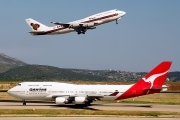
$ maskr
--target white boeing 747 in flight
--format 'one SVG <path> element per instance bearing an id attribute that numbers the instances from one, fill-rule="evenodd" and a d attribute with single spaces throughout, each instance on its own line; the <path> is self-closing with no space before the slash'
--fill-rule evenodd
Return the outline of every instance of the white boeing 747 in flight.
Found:
<path id="1" fill-rule="evenodd" d="M 120 11 L 116 9 L 112 10 L 111 10 L 95 14 L 85 18 L 78 20 L 67 23 L 55 22 L 50 22 L 52 23 L 56 25 L 57 26 L 49 27 L 47 26 L 30 18 L 26 19 L 26 21 L 30 27 L 32 31 L 30 33 L 33 35 L 47 35 L 62 34 L 71 32 L 75 31 L 79 34 L 83 33 L 84 34 L 89 29 L 94 29 L 99 25 L 113 21 L 116 21 L 116 25 L 117 24 L 119 23 L 117 21 L 121 19 L 126 13 L 124 11 Z"/>
<path id="2" fill-rule="evenodd" d="M 165 61 L 161 63 L 146 75 L 137 82 L 137 83 L 129 85 L 88 85 L 80 84 L 82 85 L 56 82 L 24 82 L 20 83 L 16 86 L 10 89 L 8 92 L 10 95 L 23 100 L 23 105 L 27 105 L 25 100 L 53 100 L 58 105 L 66 104 L 70 103 L 79 104 L 83 104 L 87 106 L 91 104 L 93 101 L 98 100 L 119 100 L 145 95 L 157 93 L 167 90 L 167 86 L 163 84 L 166 79 L 168 73 L 172 62 L 170 61 Z"/>

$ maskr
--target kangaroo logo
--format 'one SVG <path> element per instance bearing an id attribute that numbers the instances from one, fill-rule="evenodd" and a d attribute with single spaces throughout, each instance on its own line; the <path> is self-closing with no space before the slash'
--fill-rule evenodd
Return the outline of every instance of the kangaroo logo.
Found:
<path id="1" fill-rule="evenodd" d="M 31 23 L 30 25 L 32 26 L 34 30 L 36 30 L 41 26 L 38 24 Z"/>
<path id="2" fill-rule="evenodd" d="M 154 82 L 158 77 L 163 75 L 167 73 L 169 70 L 166 71 L 162 73 L 152 75 L 146 79 L 147 78 L 141 78 L 146 82 L 152 83 L 151 84 L 150 89 L 153 87 L 154 83 Z M 147 95 L 149 92 L 148 90 Z"/>

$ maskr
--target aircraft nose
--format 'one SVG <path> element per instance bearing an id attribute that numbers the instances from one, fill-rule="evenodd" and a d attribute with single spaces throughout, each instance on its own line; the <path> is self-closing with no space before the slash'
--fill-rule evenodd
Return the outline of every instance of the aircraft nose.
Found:
<path id="1" fill-rule="evenodd" d="M 17 92 L 15 91 L 17 91 L 17 87 L 14 87 L 10 89 L 7 91 L 8 94 L 12 96 L 16 96 Z"/>
<path id="2" fill-rule="evenodd" d="M 123 16 L 127 13 L 123 11 L 121 12 Z"/>
<path id="3" fill-rule="evenodd" d="M 12 88 L 7 91 L 7 92 L 9 95 L 13 95 L 13 88 Z"/>

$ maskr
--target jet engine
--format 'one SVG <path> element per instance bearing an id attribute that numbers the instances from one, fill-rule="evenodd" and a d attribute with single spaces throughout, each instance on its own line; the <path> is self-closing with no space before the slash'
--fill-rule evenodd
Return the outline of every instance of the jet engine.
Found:
<path id="1" fill-rule="evenodd" d="M 100 21 L 95 21 L 94 24 L 95 25 L 101 24 L 103 22 L 99 20 Z"/>
<path id="2" fill-rule="evenodd" d="M 94 23 L 71 23 L 70 25 L 69 23 L 69 28 L 83 27 L 93 27 L 94 25 Z"/>
<path id="3" fill-rule="evenodd" d="M 75 97 L 75 104 L 83 104 L 88 101 L 87 100 L 85 97 L 84 97 Z"/>
<path id="4" fill-rule="evenodd" d="M 89 27 L 88 29 L 96 29 L 96 27 L 94 25 L 93 27 Z"/>
<path id="5" fill-rule="evenodd" d="M 83 27 L 93 27 L 94 25 L 94 23 L 90 22 L 92 23 L 83 23 Z"/>
<path id="6" fill-rule="evenodd" d="M 69 28 L 75 28 L 80 26 L 80 24 L 78 23 L 71 23 L 70 25 L 69 23 Z"/>
<path id="7" fill-rule="evenodd" d="M 55 100 L 56 104 L 58 105 L 62 105 L 66 103 L 67 101 L 67 99 L 63 97 L 57 97 Z"/>

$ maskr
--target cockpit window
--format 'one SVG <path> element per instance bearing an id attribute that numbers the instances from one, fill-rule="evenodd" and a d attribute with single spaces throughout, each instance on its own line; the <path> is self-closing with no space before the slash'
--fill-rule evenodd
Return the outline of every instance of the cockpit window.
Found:
<path id="1" fill-rule="evenodd" d="M 18 84 L 18 86 L 21 86 L 21 84 Z"/>

